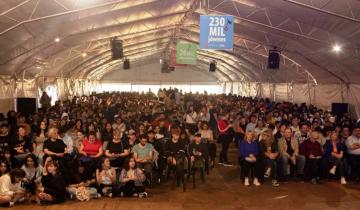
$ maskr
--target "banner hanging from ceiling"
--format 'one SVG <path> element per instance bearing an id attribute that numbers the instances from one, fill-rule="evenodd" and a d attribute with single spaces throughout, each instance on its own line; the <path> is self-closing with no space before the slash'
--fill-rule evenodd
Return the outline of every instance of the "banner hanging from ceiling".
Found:
<path id="1" fill-rule="evenodd" d="M 180 64 L 176 62 L 176 50 L 175 48 L 171 48 L 170 51 L 170 66 L 177 67 L 185 67 L 189 65 L 186 64 Z"/>
<path id="2" fill-rule="evenodd" d="M 181 41 L 179 42 L 177 42 L 176 49 L 176 63 L 179 64 L 185 64 L 196 65 L 197 63 L 197 52 L 198 46 L 195 44 L 189 42 L 185 42 Z"/>
<path id="3" fill-rule="evenodd" d="M 223 16 L 210 16 L 200 15 L 200 49 L 208 49 L 229 50 L 233 50 L 233 43 L 234 21 L 234 17 L 229 15 Z"/>

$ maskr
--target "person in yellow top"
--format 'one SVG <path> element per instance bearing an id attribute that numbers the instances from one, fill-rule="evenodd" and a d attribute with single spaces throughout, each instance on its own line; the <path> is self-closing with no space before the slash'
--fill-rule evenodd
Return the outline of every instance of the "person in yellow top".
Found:
<path id="1" fill-rule="evenodd" d="M 13 170 L 6 174 L 0 177 L 0 205 L 7 205 L 10 207 L 14 206 L 15 202 L 19 201 L 24 200 L 25 196 L 25 192 L 21 187 L 20 182 L 21 184 L 21 180 L 23 180 L 26 174 L 25 173 L 22 169 L 13 169 Z"/>

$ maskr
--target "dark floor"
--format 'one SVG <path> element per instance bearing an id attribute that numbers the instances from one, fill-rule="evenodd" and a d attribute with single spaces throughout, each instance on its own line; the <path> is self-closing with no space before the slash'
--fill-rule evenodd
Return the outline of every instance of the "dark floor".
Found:
<path id="1" fill-rule="evenodd" d="M 240 182 L 238 174 L 239 170 L 237 166 L 229 167 L 217 166 L 206 179 L 206 184 L 201 184 L 199 179 L 197 189 L 192 189 L 192 185 L 188 184 L 188 191 L 184 193 L 180 188 L 172 190 L 169 183 L 160 186 L 156 186 L 149 190 L 151 197 L 143 199 L 134 198 L 130 199 L 116 198 L 111 199 L 105 198 L 98 200 L 92 200 L 88 202 L 76 202 L 70 201 L 60 205 L 48 206 L 39 206 L 31 204 L 27 204 L 15 206 L 14 209 L 43 209 L 56 210 L 81 209 L 85 210 L 116 209 L 132 210 L 134 209 L 149 210 L 196 210 L 203 209 L 210 210 L 221 209 L 225 210 L 258 209 L 272 209 L 276 210 L 287 209 L 311 209 L 313 210 L 324 209 L 328 210 L 333 209 L 360 209 L 360 184 L 350 184 L 342 186 L 336 181 L 315 185 L 308 183 L 295 182 L 281 183 L 280 187 L 274 188 L 268 180 L 261 187 L 244 187 Z M 231 149 L 234 158 L 235 149 Z"/>

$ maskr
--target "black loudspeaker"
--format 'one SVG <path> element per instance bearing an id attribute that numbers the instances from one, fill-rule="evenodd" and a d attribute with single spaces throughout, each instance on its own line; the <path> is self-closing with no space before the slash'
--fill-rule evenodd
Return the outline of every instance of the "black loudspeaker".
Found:
<path id="1" fill-rule="evenodd" d="M 17 98 L 16 102 L 17 106 L 17 112 L 19 112 L 25 115 L 34 114 L 37 110 L 36 102 L 36 98 Z"/>
<path id="2" fill-rule="evenodd" d="M 168 62 L 167 61 L 163 61 L 161 67 L 161 72 L 164 73 L 170 73 L 169 66 Z"/>
<path id="3" fill-rule="evenodd" d="M 341 117 L 342 116 L 346 113 L 349 112 L 349 104 L 347 103 L 332 103 L 332 112 L 333 114 Z"/>
<path id="4" fill-rule="evenodd" d="M 279 69 L 280 63 L 280 52 L 277 50 L 269 50 L 268 63 L 268 69 Z"/>
<path id="5" fill-rule="evenodd" d="M 120 40 L 115 39 L 111 39 L 110 43 L 111 45 L 112 59 L 116 60 L 117 59 L 122 59 L 123 57 L 123 42 Z"/>
<path id="6" fill-rule="evenodd" d="M 126 69 L 124 70 L 130 69 L 130 60 L 129 59 L 125 59 L 123 63 L 123 69 Z"/>
<path id="7" fill-rule="evenodd" d="M 216 70 L 216 63 L 215 62 L 211 62 L 209 66 L 209 71 L 211 72 L 215 72 Z"/>

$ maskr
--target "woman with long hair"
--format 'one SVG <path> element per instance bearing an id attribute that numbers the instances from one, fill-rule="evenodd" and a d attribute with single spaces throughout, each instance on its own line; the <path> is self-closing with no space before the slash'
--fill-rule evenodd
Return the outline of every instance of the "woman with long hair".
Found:
<path id="1" fill-rule="evenodd" d="M 147 197 L 147 193 L 145 192 L 145 188 L 143 184 L 145 180 L 145 176 L 142 170 L 136 167 L 135 159 L 134 158 L 130 158 L 125 161 L 124 166 L 124 167 L 121 172 L 120 178 L 121 188 L 120 186 L 121 196 L 130 197 Z"/>
<path id="2" fill-rule="evenodd" d="M 213 131 L 209 128 L 209 126 L 208 122 L 204 121 L 201 126 L 200 132 L 202 140 L 203 140 L 207 143 L 209 154 L 210 160 L 210 164 L 213 168 L 215 166 L 216 150 L 216 144 L 215 144 Z"/>
<path id="3" fill-rule="evenodd" d="M 66 193 L 66 185 L 65 180 L 59 169 L 59 164 L 50 157 L 47 157 L 45 161 L 44 167 L 42 173 L 42 177 L 41 181 L 43 186 L 38 188 L 37 196 L 37 200 L 39 204 L 45 204 L 60 203 L 65 201 Z"/>
<path id="4" fill-rule="evenodd" d="M 35 194 L 35 189 L 36 191 L 37 186 L 39 186 L 41 182 L 42 171 L 42 167 L 38 164 L 38 162 L 36 158 L 33 154 L 31 154 L 27 156 L 25 160 L 25 164 L 20 168 L 25 171 L 26 175 L 24 180 L 23 183 L 25 189 L 33 194 Z"/>
<path id="5" fill-rule="evenodd" d="M 101 162 L 101 166 L 100 168 L 96 170 L 96 180 L 98 187 L 98 191 L 102 193 L 103 195 L 108 197 L 112 197 L 113 195 L 114 186 L 116 181 L 116 175 L 115 171 L 113 167 L 111 167 L 109 158 L 103 158 Z"/>
<path id="6" fill-rule="evenodd" d="M 340 142 L 338 133 L 334 131 L 332 131 L 330 135 L 330 139 L 326 141 L 325 145 L 324 146 L 324 155 L 323 160 L 325 163 L 326 168 L 328 169 L 330 174 L 335 175 L 337 172 L 339 175 L 341 184 L 345 184 L 347 183 L 345 177 L 345 166 L 344 155 L 346 151 L 346 146 L 342 143 Z"/>
<path id="7" fill-rule="evenodd" d="M 47 138 L 47 125 L 45 121 L 41 121 L 35 137 L 34 136 L 33 145 L 33 154 L 39 159 L 39 163 L 42 164 L 43 162 L 43 155 L 44 157 L 43 147 L 44 143 Z"/>

